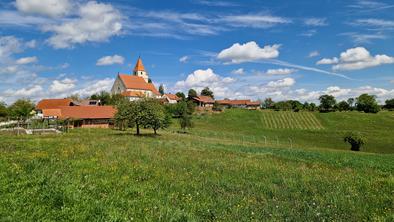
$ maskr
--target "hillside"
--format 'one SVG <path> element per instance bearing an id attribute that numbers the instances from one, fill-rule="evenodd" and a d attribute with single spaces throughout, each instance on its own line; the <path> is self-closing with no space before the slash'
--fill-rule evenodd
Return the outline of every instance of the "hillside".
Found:
<path id="1" fill-rule="evenodd" d="M 338 141 L 341 147 L 331 146 L 328 142 L 317 148 L 311 140 L 323 141 L 321 136 L 335 131 L 334 123 L 343 122 L 344 116 L 340 117 L 335 114 L 313 114 L 322 126 L 317 129 L 274 129 L 270 126 L 262 126 L 262 118 L 271 115 L 255 111 L 232 110 L 218 115 L 198 117 L 196 128 L 189 134 L 174 133 L 175 127 L 156 136 L 148 134 L 136 137 L 129 131 L 75 129 L 64 135 L 18 136 L 0 135 L 0 220 L 41 220 L 72 221 L 95 220 L 118 221 L 142 220 L 187 221 L 218 220 L 222 221 L 247 220 L 335 221 L 392 220 L 394 214 L 392 193 L 394 189 L 394 154 L 357 153 L 324 148 L 346 149 L 345 145 Z M 281 139 L 291 134 L 295 139 L 295 147 L 291 148 L 281 140 L 280 145 L 270 141 L 266 145 L 257 136 L 263 133 L 270 139 L 276 131 Z M 375 116 L 376 120 L 363 120 L 367 122 L 390 120 L 390 114 L 384 113 Z M 383 141 L 374 151 L 390 152 L 393 148 L 380 149 L 390 143 Z M 369 129 L 368 135 L 378 134 L 377 129 Z M 324 138 L 335 139 L 339 133 Z M 302 143 L 307 144 L 306 148 L 300 147 Z"/>
<path id="2" fill-rule="evenodd" d="M 318 148 L 348 150 L 349 146 L 343 142 L 343 137 L 346 132 L 353 131 L 361 132 L 367 139 L 367 144 L 362 150 L 366 152 L 385 153 L 394 153 L 394 112 L 380 112 L 377 114 L 369 114 L 357 112 L 345 112 L 325 113 L 270 111 L 255 111 L 236 109 L 232 109 L 220 114 L 199 116 L 193 133 L 206 137 L 212 137 L 221 138 L 230 137 L 235 140 L 244 141 L 258 144 L 264 146 L 267 139 L 267 146 L 289 147 L 292 145 L 296 148 Z"/>

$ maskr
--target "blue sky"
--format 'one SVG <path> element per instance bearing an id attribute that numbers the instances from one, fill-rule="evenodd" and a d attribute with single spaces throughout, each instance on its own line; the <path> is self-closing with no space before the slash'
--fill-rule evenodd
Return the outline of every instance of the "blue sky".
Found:
<path id="1" fill-rule="evenodd" d="M 147 0 L 141 1 L 23 0 L 1 1 L 0 7 L 0 100 L 10 103 L 19 98 L 29 98 L 36 101 L 42 98 L 59 98 L 76 93 L 83 96 L 110 89 L 117 73 L 130 73 L 139 55 L 155 85 L 164 84 L 167 92 L 187 91 L 190 87 L 199 90 L 206 86 L 210 87 L 218 98 L 243 98 L 262 99 L 271 96 L 274 100 L 295 99 L 303 101 L 316 101 L 320 94 L 332 94 L 339 100 L 357 96 L 362 93 L 375 94 L 381 102 L 389 98 L 394 98 L 394 1 L 352 0 L 347 1 L 331 0 L 220 1 L 195 0 L 161 1 Z"/>

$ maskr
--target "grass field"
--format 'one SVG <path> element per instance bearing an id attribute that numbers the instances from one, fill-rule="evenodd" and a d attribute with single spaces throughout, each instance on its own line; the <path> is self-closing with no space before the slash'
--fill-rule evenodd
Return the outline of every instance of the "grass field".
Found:
<path id="1" fill-rule="evenodd" d="M 203 137 L 229 139 L 257 143 L 263 146 L 267 143 L 269 147 L 273 146 L 303 148 L 311 148 L 334 149 L 349 150 L 349 145 L 343 142 L 343 135 L 350 131 L 356 131 L 362 133 L 368 141 L 362 150 L 366 152 L 387 153 L 394 153 L 394 112 L 381 112 L 377 114 L 367 114 L 358 112 L 324 113 L 299 112 L 253 111 L 237 109 L 233 109 L 220 114 L 200 116 L 192 132 Z"/>
<path id="2" fill-rule="evenodd" d="M 394 221 L 394 155 L 324 149 L 329 143 L 317 147 L 311 143 L 304 148 L 298 147 L 289 148 L 288 144 L 271 142 L 275 131 L 281 139 L 294 134 L 295 145 L 300 146 L 302 139 L 314 134 L 333 133 L 336 125 L 346 128 L 337 130 L 362 129 L 360 122 L 348 129 L 344 119 L 351 123 L 353 117 L 329 114 L 313 114 L 323 127 L 316 129 L 273 129 L 262 124 L 261 119 L 272 114 L 258 111 L 231 110 L 222 114 L 198 117 L 195 128 L 188 134 L 174 133 L 175 127 L 162 132 L 156 137 L 150 134 L 135 136 L 129 131 L 75 129 L 68 134 L 33 136 L 29 135 L 17 136 L 0 135 L 0 221 L 132 221 L 203 221 L 207 220 L 234 221 L 288 220 L 293 221 Z M 389 112 L 362 119 L 363 115 L 354 117 L 372 124 L 383 120 L 392 121 Z M 374 151 L 390 153 L 392 145 L 383 140 Z M 369 135 L 378 134 L 379 128 L 366 128 L 363 132 Z M 381 123 L 382 131 L 393 130 L 389 122 Z M 265 134 L 269 140 L 266 145 L 257 135 Z M 337 134 L 326 137 L 335 140 Z M 342 143 L 338 150 L 347 148 Z"/>

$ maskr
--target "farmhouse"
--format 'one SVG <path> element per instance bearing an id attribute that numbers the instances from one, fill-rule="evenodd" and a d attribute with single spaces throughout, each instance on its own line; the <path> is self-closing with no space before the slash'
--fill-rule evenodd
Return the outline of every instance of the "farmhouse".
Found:
<path id="1" fill-rule="evenodd" d="M 59 108 L 58 111 L 60 115 L 58 118 L 63 120 L 67 119 L 72 120 L 72 127 L 93 128 L 108 128 L 113 126 L 113 119 L 116 112 L 115 108 L 111 106 L 65 106 Z"/>
<path id="2" fill-rule="evenodd" d="M 213 105 L 215 102 L 213 98 L 209 96 L 201 96 L 201 95 L 192 98 L 194 103 L 197 104 L 197 109 L 204 109 L 204 110 L 208 109 L 212 109 Z"/>
<path id="3" fill-rule="evenodd" d="M 172 94 L 165 94 L 161 97 L 164 99 L 165 103 L 174 104 L 175 104 L 182 99 L 177 96 L 178 95 Z"/>
<path id="4" fill-rule="evenodd" d="M 65 106 L 73 106 L 76 104 L 70 99 L 66 99 L 43 99 L 38 102 L 35 108 L 35 110 L 37 114 L 38 117 L 42 118 L 46 116 L 47 117 L 51 117 L 55 118 L 59 115 L 56 114 L 58 114 L 56 110 L 60 107 Z"/>
<path id="5" fill-rule="evenodd" d="M 217 100 L 217 103 L 225 107 L 226 108 L 238 108 L 255 109 L 259 109 L 261 104 L 257 101 L 245 100 L 233 100 L 226 99 L 222 100 Z"/>
<path id="6" fill-rule="evenodd" d="M 147 97 L 152 98 L 161 98 L 160 94 L 154 85 L 151 81 L 148 74 L 145 69 L 143 64 L 141 58 L 138 59 L 132 74 L 118 74 L 117 78 L 116 78 L 111 90 L 111 94 L 120 94 L 126 97 L 131 101 L 137 100 L 141 98 Z"/>

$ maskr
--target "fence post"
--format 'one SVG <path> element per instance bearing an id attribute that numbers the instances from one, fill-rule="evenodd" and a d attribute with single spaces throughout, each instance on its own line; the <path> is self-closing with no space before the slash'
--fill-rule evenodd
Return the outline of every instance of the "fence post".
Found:
<path id="1" fill-rule="evenodd" d="M 264 142 L 266 146 L 267 144 L 267 137 L 266 136 L 262 136 L 264 137 Z"/>

